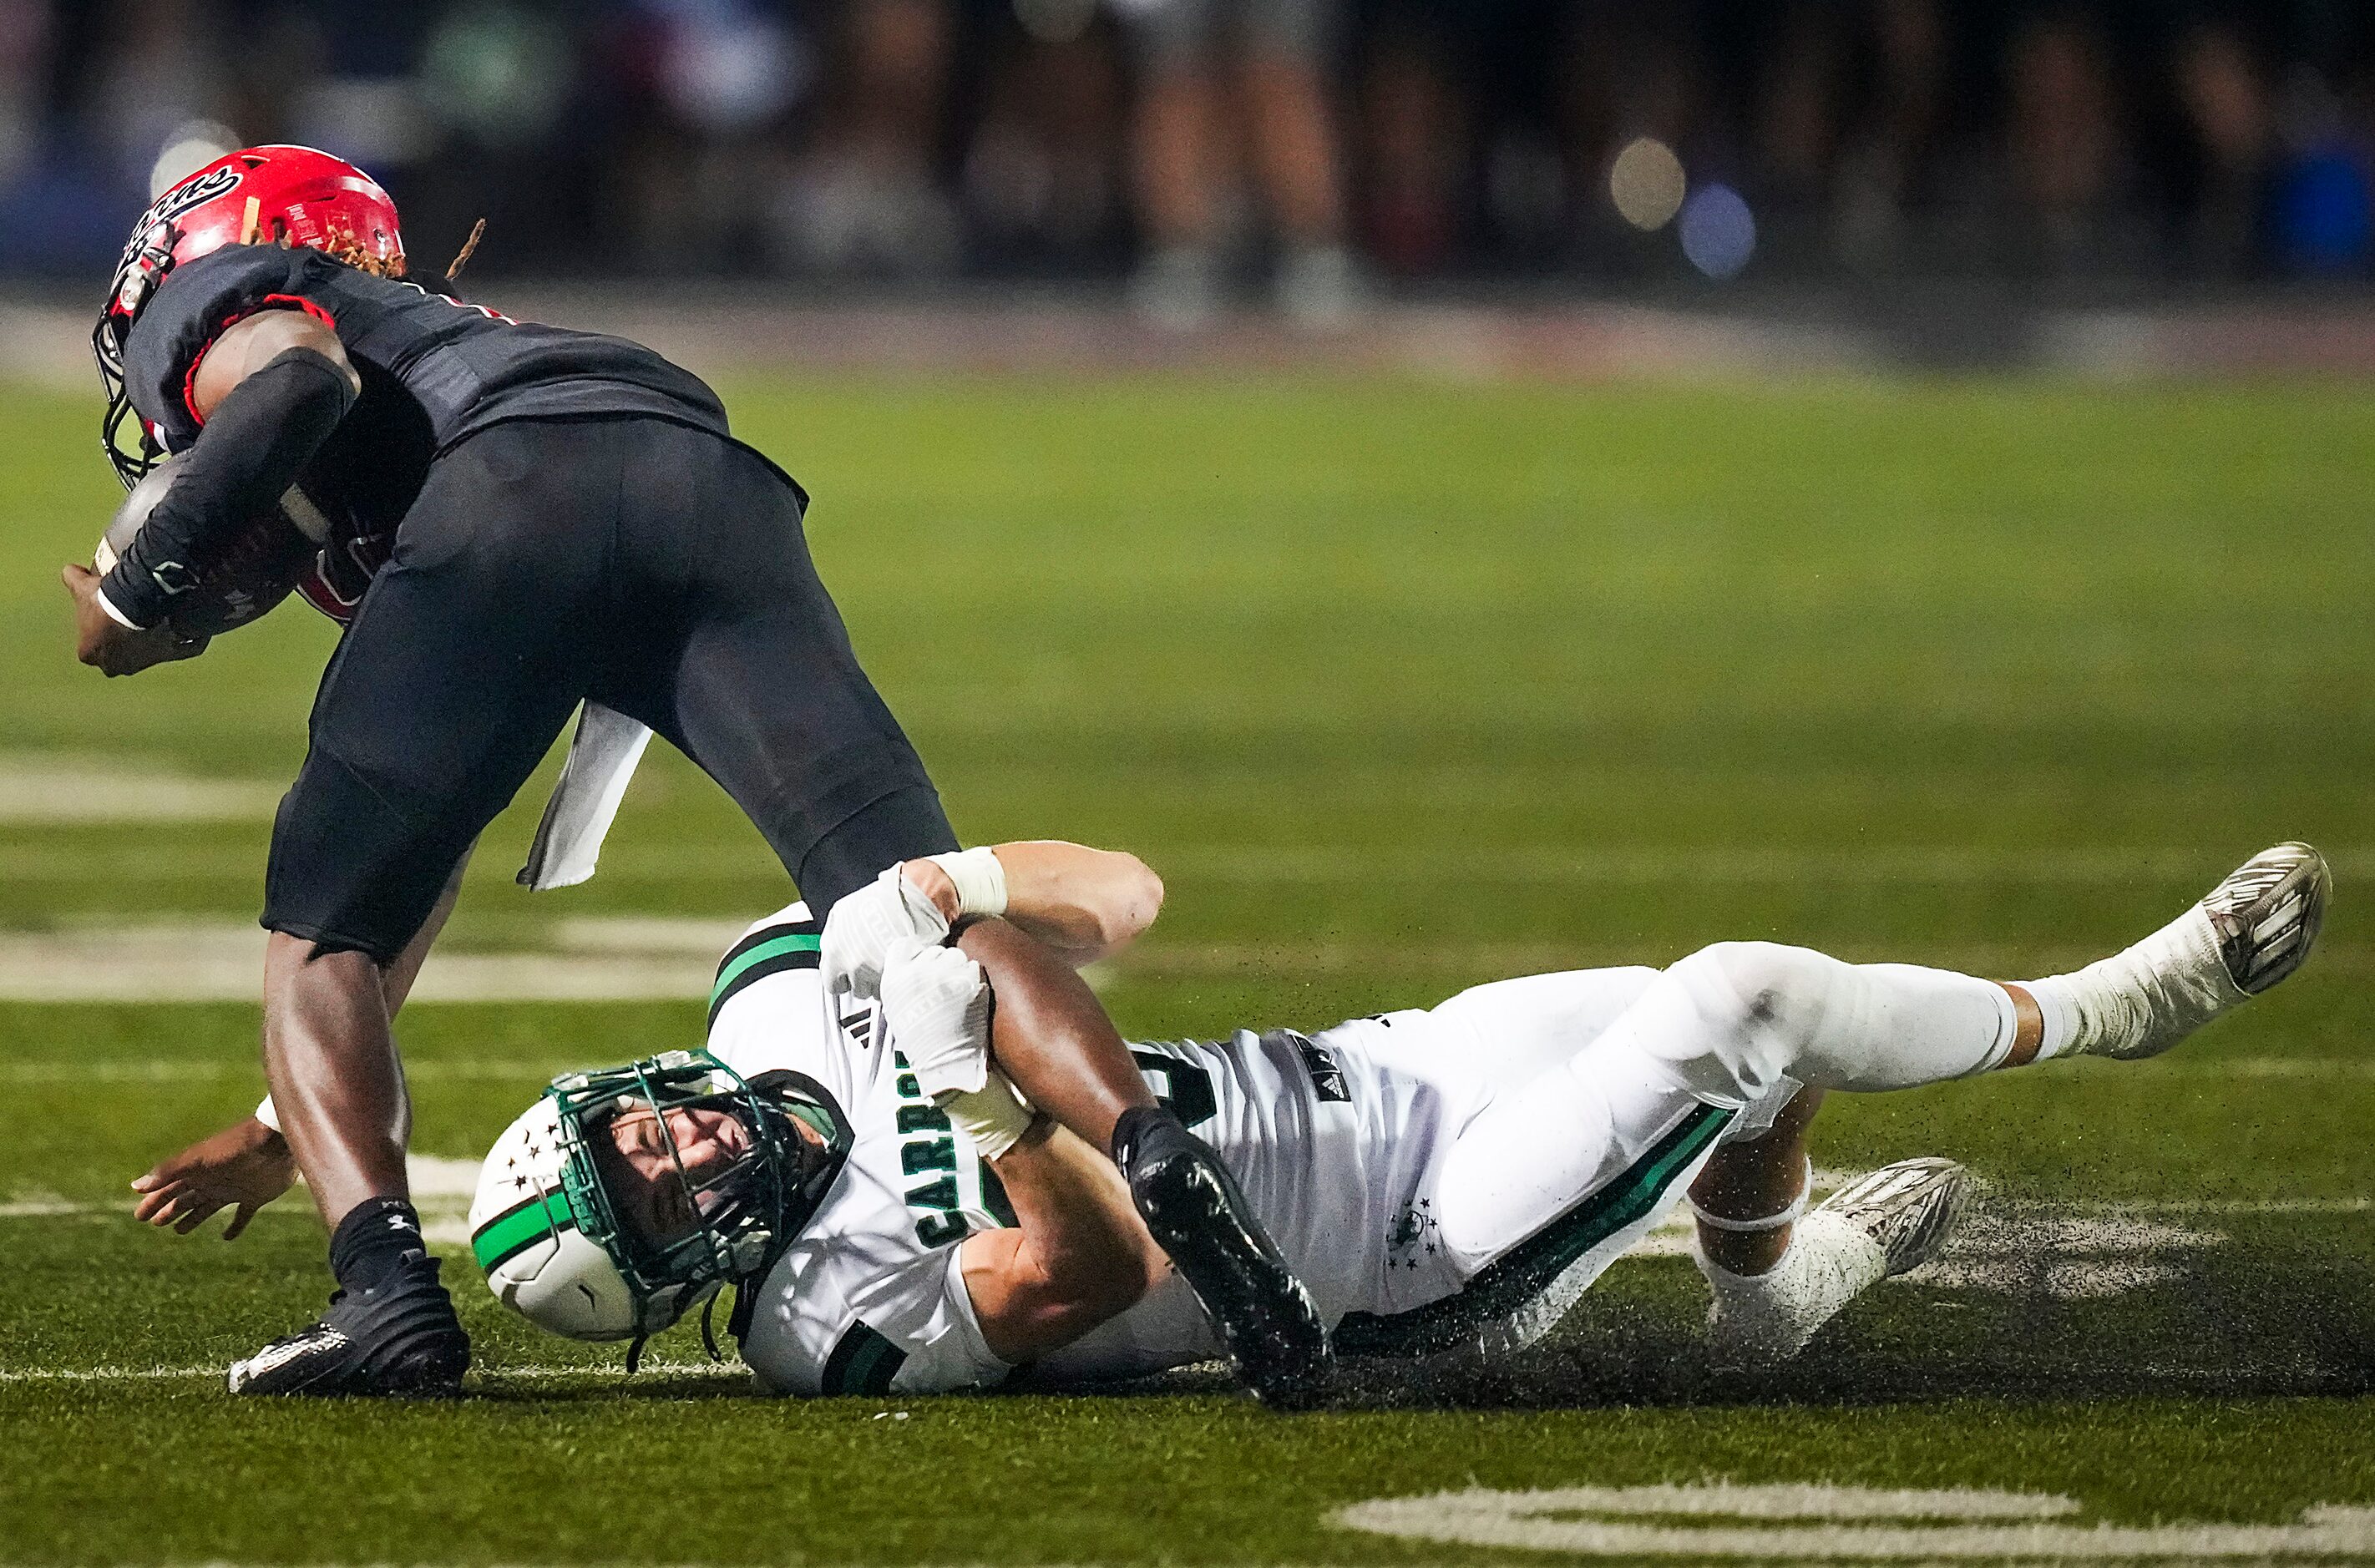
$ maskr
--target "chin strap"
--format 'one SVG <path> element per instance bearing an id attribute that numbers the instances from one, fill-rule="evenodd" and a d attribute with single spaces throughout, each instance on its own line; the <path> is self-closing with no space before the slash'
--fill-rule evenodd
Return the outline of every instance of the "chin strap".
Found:
<path id="1" fill-rule="evenodd" d="M 714 1293 L 704 1303 L 701 1322 L 703 1343 L 713 1362 L 722 1363 L 725 1359 L 714 1332 L 713 1318 L 716 1297 Z M 637 1334 L 629 1344 L 624 1373 L 631 1377 L 638 1371 L 644 1350 L 650 1338 L 649 1334 Z M 738 1316 L 740 1309 L 741 1293 L 738 1291 Z"/>
<path id="2" fill-rule="evenodd" d="M 730 1281 L 736 1292 L 735 1305 L 727 1323 L 727 1333 L 740 1345 L 747 1340 L 763 1282 L 793 1244 L 795 1236 L 785 1236 L 768 1248 L 754 1268 Z M 713 1356 L 718 1354 L 715 1341 L 708 1340 Z M 704 1314 L 703 1327 L 705 1338 L 709 1331 L 709 1320 Z"/>
<path id="3" fill-rule="evenodd" d="M 733 1281 L 737 1300 L 727 1324 L 727 1332 L 739 1345 L 747 1339 L 755 1312 L 760 1287 L 780 1253 L 775 1250 L 764 1262 L 762 1267 Z"/>

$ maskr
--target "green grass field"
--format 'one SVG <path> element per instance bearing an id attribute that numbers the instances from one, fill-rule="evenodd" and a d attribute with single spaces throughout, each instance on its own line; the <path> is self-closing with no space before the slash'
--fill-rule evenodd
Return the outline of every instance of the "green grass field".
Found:
<path id="1" fill-rule="evenodd" d="M 1154 1037 L 1331 1020 L 1532 969 L 1671 960 L 1718 937 L 1759 937 L 2010 975 L 2065 968 L 2149 930 L 2263 843 L 2302 836 L 2328 849 L 2341 881 L 2322 954 L 2296 983 L 2159 1063 L 2041 1070 L 1826 1111 L 1816 1154 L 1840 1169 L 1929 1151 L 1965 1159 L 1991 1182 L 1991 1208 L 1946 1277 L 1876 1290 L 1784 1374 L 1712 1377 L 1693 1360 L 1696 1276 L 1672 1253 L 1621 1263 L 1549 1344 L 1506 1366 L 1351 1374 L 1339 1409 L 1282 1420 L 1199 1374 L 1114 1397 L 765 1402 L 673 1334 L 642 1375 L 501 1319 L 458 1248 L 446 1266 L 482 1354 L 474 1398 L 437 1406 L 253 1405 L 223 1397 L 211 1371 L 311 1316 L 326 1285 L 319 1226 L 293 1197 L 233 1244 L 150 1232 L 128 1220 L 128 1178 L 254 1102 L 256 1011 L 237 1001 L 0 1000 L 0 1562 L 1313 1562 L 1523 1560 L 1507 1547 L 1361 1533 L 1333 1520 L 1348 1504 L 1451 1490 L 1713 1483 L 1994 1489 L 2076 1499 L 2075 1524 L 2288 1526 L 2314 1504 L 2375 1505 L 2375 923 L 2359 893 L 2375 867 L 2375 417 L 2352 385 L 2110 390 L 2024 383 L 1524 391 L 1419 383 L 1122 383 L 730 386 L 738 426 L 813 489 L 812 542 L 873 674 L 920 746 L 967 841 L 1055 834 L 1137 849 L 1167 877 L 1164 921 L 1105 984 L 1124 1030 Z M 126 925 L 223 940 L 255 914 L 273 795 L 294 771 L 328 625 L 292 607 L 189 664 L 110 685 L 70 661 L 57 563 L 86 553 L 114 498 L 84 400 L 15 392 L 0 411 L 0 973 L 23 996 Z M 511 886 L 543 784 L 491 830 L 448 945 L 557 966 L 658 922 L 748 920 L 788 896 L 759 839 L 694 771 L 654 758 L 590 886 L 538 896 Z M 699 1003 L 479 1001 L 416 1007 L 401 1020 L 425 1154 L 470 1160 L 557 1068 L 694 1041 Z M 246 801 L 253 808 L 112 808 L 91 779 L 125 780 Z M 1687 1557 L 1710 1545 L 1575 1532 L 1535 1545 Z M 2193 1556 L 2086 1536 L 1982 1555 Z M 2375 1527 L 2340 1527 L 2326 1556 L 2375 1556 Z"/>

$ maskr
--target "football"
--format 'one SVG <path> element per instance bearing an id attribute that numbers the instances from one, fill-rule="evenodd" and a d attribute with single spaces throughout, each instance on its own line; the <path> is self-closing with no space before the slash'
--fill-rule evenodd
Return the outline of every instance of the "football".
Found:
<path id="1" fill-rule="evenodd" d="M 290 592 L 313 562 L 321 539 L 295 521 L 293 516 L 319 516 L 309 504 L 293 507 L 285 501 L 246 523 L 227 543 L 215 562 L 173 600 L 167 622 L 183 637 L 210 637 L 252 622 L 278 605 Z M 176 479 L 178 459 L 169 456 L 152 468 L 129 493 L 114 515 L 94 552 L 94 568 L 103 575 L 111 571 Z"/>

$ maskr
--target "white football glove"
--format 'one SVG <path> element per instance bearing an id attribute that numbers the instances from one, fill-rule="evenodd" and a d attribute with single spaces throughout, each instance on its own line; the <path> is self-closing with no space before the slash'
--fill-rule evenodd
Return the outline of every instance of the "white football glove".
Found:
<path id="1" fill-rule="evenodd" d="M 891 1035 L 924 1093 L 934 1100 L 982 1091 L 989 1072 L 989 1026 L 991 994 L 978 964 L 954 947 L 908 945 L 892 951 L 880 973 L 880 997 Z"/>
<path id="2" fill-rule="evenodd" d="M 868 885 L 837 901 L 828 914 L 821 933 L 820 958 L 821 975 L 829 995 L 851 994 L 862 1001 L 879 996 L 885 961 L 892 952 L 915 946 L 938 944 L 948 937 L 951 925 L 933 902 L 906 880 L 896 863 Z"/>

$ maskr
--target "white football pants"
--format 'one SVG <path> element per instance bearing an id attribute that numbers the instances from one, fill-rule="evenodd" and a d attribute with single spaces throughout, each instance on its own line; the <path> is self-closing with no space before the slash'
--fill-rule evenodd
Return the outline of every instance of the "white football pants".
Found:
<path id="1" fill-rule="evenodd" d="M 1853 965 L 1808 949 L 1749 941 L 1710 946 L 1665 970 L 1619 969 L 1540 975 L 1473 987 L 1424 1014 L 1426 1030 L 1397 1032 L 1436 1058 L 1426 1076 L 1471 1085 L 1464 1119 L 1433 1162 L 1423 1188 L 1457 1273 L 1471 1277 L 1514 1248 L 1596 1203 L 1608 1223 L 1577 1261 L 1576 1291 L 1632 1244 L 1694 1177 L 1719 1141 L 1759 1135 L 1801 1085 L 1862 1092 L 1918 1087 L 1994 1067 L 2011 1051 L 2015 1022 L 2012 1001 L 2001 986 L 1960 973 L 1898 964 Z"/>

